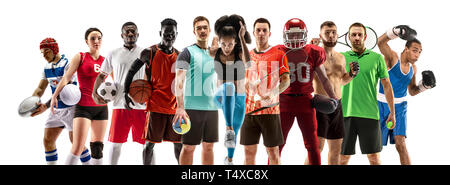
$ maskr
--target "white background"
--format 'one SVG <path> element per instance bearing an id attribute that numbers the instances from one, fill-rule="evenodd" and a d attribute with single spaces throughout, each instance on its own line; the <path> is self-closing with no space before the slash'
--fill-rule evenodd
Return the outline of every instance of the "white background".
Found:
<path id="1" fill-rule="evenodd" d="M 352 22 L 361 22 L 373 28 L 380 35 L 393 26 L 405 23 L 418 31 L 418 38 L 422 41 L 424 50 L 417 64 L 419 72 L 432 69 L 437 79 L 437 87 L 415 97 L 409 97 L 407 144 L 413 164 L 450 164 L 448 138 L 449 129 L 448 112 L 444 110 L 448 104 L 448 48 L 448 5 L 441 1 L 314 1 L 245 1 L 241 0 L 213 1 L 136 1 L 132 0 L 122 1 L 88 1 L 84 0 L 72 1 L 18 1 L 2 1 L 0 8 L 1 25 L 0 33 L 2 40 L 0 47 L 2 68 L 0 75 L 2 105 L 0 113 L 0 164 L 45 164 L 44 148 L 42 142 L 45 121 L 49 111 L 35 118 L 21 118 L 17 113 L 17 107 L 22 100 L 32 94 L 39 82 L 45 61 L 39 50 L 39 42 L 46 37 L 53 37 L 58 41 L 61 53 L 65 54 L 71 59 L 77 52 L 89 50 L 84 40 L 84 31 L 90 27 L 99 27 L 104 34 L 101 54 L 105 55 L 111 50 L 122 46 L 123 42 L 120 37 L 122 24 L 128 21 L 134 21 L 138 26 L 140 34 L 138 45 L 146 47 L 159 42 L 160 21 L 168 17 L 175 19 L 178 23 L 178 37 L 174 46 L 180 50 L 195 42 L 192 26 L 193 19 L 199 15 L 205 15 L 210 21 L 212 27 L 216 19 L 223 15 L 236 13 L 244 16 L 250 32 L 255 19 L 262 17 L 268 18 L 272 25 L 272 36 L 269 42 L 273 45 L 282 43 L 282 29 L 285 21 L 296 16 L 304 20 L 309 30 L 309 39 L 318 36 L 320 24 L 328 19 L 337 23 L 339 34 L 344 34 Z M 299 128 L 295 124 L 291 130 L 281 159 L 283 165 L 302 164 L 307 155 Z M 123 145 L 120 164 L 141 164 L 142 145 L 130 142 Z M 176 164 L 171 143 L 161 143 L 155 147 L 157 164 Z M 225 125 L 223 116 L 220 116 L 220 142 L 215 144 L 215 164 L 222 164 L 226 153 L 223 143 Z M 59 157 L 59 164 L 63 164 L 71 148 L 67 133 L 64 129 L 57 142 Z M 399 158 L 393 144 L 383 148 L 381 155 L 382 164 L 399 164 Z M 366 156 L 361 154 L 357 145 L 357 154 L 352 157 L 350 164 L 368 164 Z M 258 150 L 257 164 L 267 164 L 267 156 L 261 140 Z M 235 164 L 243 164 L 244 154 L 242 145 L 238 145 L 235 154 Z M 400 53 L 405 42 L 398 39 L 390 42 L 392 48 Z M 105 136 L 104 162 L 107 162 L 110 145 Z M 194 156 L 194 164 L 200 164 L 200 150 L 198 146 Z M 47 101 L 52 93 L 48 87 L 41 101 Z M 327 164 L 327 151 L 326 146 L 322 156 L 322 164 Z M 336 49 L 341 52 L 350 49 L 340 45 Z M 252 37 L 251 49 L 256 46 Z"/>

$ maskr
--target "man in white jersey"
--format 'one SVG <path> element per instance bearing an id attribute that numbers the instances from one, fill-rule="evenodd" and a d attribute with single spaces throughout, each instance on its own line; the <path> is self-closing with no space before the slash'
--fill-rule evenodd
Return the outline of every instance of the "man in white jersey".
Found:
<path id="1" fill-rule="evenodd" d="M 139 35 L 137 25 L 132 22 L 126 22 L 122 27 L 122 33 L 121 35 L 124 42 L 123 46 L 112 51 L 106 58 L 101 67 L 101 72 L 98 76 L 94 84 L 93 99 L 98 104 L 106 103 L 97 93 L 97 89 L 110 73 L 117 88 L 117 94 L 113 104 L 113 109 L 109 136 L 109 140 L 112 144 L 109 154 L 110 164 L 115 165 L 117 164 L 120 156 L 122 144 L 127 141 L 129 131 L 132 130 L 133 137 L 133 141 L 142 144 L 146 143 L 142 136 L 144 130 L 146 114 L 145 113 L 145 106 L 137 103 L 133 109 L 127 110 L 125 106 L 124 89 L 124 84 L 126 76 L 134 60 L 139 57 L 143 48 L 136 45 L 137 39 Z M 145 68 L 141 68 L 135 75 L 133 80 L 141 79 L 145 79 Z"/>
<path id="2" fill-rule="evenodd" d="M 69 61 L 65 56 L 60 54 L 58 44 L 54 38 L 45 38 L 40 44 L 40 49 L 43 56 L 48 63 L 45 65 L 39 85 L 34 91 L 33 96 L 41 97 L 44 93 L 47 87 L 50 86 L 53 94 L 59 82 L 69 67 Z M 71 143 L 73 139 L 73 134 L 72 130 L 73 126 L 74 107 L 65 104 L 60 100 L 58 100 L 58 106 L 55 111 L 55 114 L 49 114 L 48 119 L 46 120 L 43 143 L 44 143 L 46 161 L 48 165 L 56 165 L 57 163 L 58 157 L 56 145 L 56 141 L 63 129 L 68 129 Z M 50 100 L 45 104 L 39 104 L 38 109 L 30 116 L 34 117 L 42 113 L 48 109 L 50 105 Z M 88 149 L 85 148 L 80 157 L 82 164 L 89 164 L 91 157 Z M 71 80 L 71 84 L 77 84 L 77 79 L 75 74 Z"/>

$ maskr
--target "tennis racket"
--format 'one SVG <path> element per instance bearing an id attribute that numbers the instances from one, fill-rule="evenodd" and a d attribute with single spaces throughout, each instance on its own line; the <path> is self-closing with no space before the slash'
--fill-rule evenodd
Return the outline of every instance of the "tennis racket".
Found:
<path id="1" fill-rule="evenodd" d="M 303 49 L 290 49 L 284 54 L 282 63 L 286 62 L 283 60 L 287 59 L 288 61 L 290 72 L 290 83 L 297 81 L 303 82 L 310 80 L 310 67 L 306 62 L 308 58 L 307 52 Z M 261 100 L 261 106 L 250 112 L 246 115 L 251 115 L 266 109 L 279 105 L 279 99 L 275 98 L 279 96 L 270 97 L 272 98 L 269 100 L 262 100 L 261 95 L 260 97 L 261 91 L 259 95 L 257 92 L 254 96 L 255 101 Z M 277 75 L 278 77 L 280 69 L 286 68 L 283 64 L 283 66 L 260 78 L 254 82 L 256 86 L 260 85 L 263 81 L 263 86 L 265 81 L 269 76 Z M 275 89 L 279 87 L 279 79 L 276 83 Z M 269 93 L 272 88 L 265 91 L 265 92 Z M 274 100 L 277 99 L 277 101 Z M 264 94 L 264 90 L 263 93 Z"/>
<path id="2" fill-rule="evenodd" d="M 366 26 L 367 37 L 365 41 L 364 42 L 366 48 L 369 49 L 373 50 L 377 45 L 378 39 L 377 33 L 370 27 Z M 348 46 L 348 47 L 352 48 L 351 44 L 348 37 L 349 32 L 346 33 L 338 37 L 338 43 Z"/>

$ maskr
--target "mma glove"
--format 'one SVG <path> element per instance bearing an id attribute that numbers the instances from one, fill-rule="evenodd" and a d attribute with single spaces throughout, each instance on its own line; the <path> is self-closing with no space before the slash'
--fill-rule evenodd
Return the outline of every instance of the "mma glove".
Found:
<path id="1" fill-rule="evenodd" d="M 359 72 L 360 70 L 359 63 L 357 62 L 351 62 L 349 66 L 350 66 L 349 76 L 353 78 L 356 77 L 356 76 Z"/>

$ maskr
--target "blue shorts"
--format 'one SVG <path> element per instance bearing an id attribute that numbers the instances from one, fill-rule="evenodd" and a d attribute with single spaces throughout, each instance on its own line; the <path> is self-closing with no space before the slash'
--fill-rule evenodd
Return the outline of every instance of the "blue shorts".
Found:
<path id="1" fill-rule="evenodd" d="M 378 101 L 379 110 L 380 118 L 380 125 L 382 136 L 382 142 L 384 146 L 386 146 L 388 141 L 387 141 L 390 137 L 390 142 L 391 144 L 395 144 L 395 136 L 399 135 L 404 136 L 406 137 L 407 121 L 407 102 L 405 101 L 401 103 L 395 105 L 396 118 L 396 122 L 395 126 L 393 130 L 389 130 L 386 125 L 386 121 L 390 113 L 389 107 L 387 103 L 385 103 Z"/>

